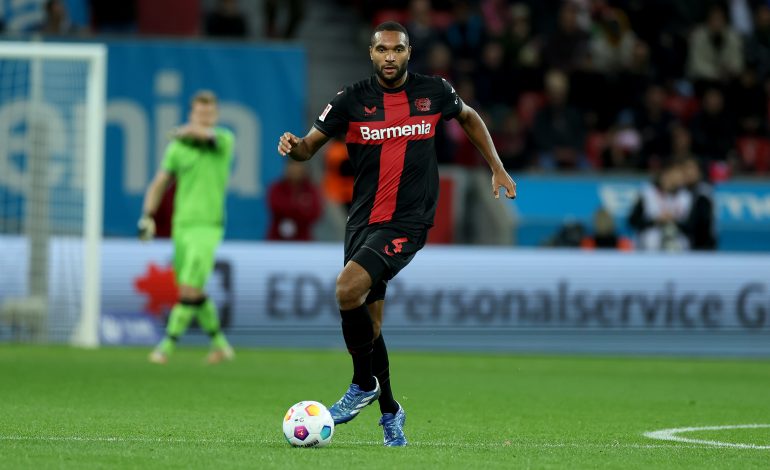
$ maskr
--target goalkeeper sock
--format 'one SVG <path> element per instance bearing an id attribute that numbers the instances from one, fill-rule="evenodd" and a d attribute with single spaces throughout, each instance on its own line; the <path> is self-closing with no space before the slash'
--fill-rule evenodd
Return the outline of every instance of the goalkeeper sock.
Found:
<path id="1" fill-rule="evenodd" d="M 399 405 L 394 399 L 391 387 L 389 368 L 389 362 L 387 350 L 382 333 L 373 341 L 372 366 L 381 388 L 381 394 L 379 398 L 379 404 L 381 413 L 390 413 L 394 414 L 399 410 Z"/>
<path id="2" fill-rule="evenodd" d="M 352 358 L 354 371 L 352 383 L 357 384 L 363 391 L 372 391 L 376 385 L 372 371 L 373 333 L 373 326 L 367 306 L 364 304 L 352 310 L 340 310 L 342 321 L 342 332 L 348 350 Z"/>
<path id="3" fill-rule="evenodd" d="M 194 314 L 194 309 L 191 305 L 186 305 L 180 302 L 174 306 L 169 316 L 166 331 L 166 335 L 160 344 L 158 349 L 165 354 L 170 354 L 174 351 L 176 343 L 188 328 Z"/>
<path id="4" fill-rule="evenodd" d="M 218 313 L 215 305 L 210 299 L 206 299 L 204 303 L 200 307 L 197 312 L 198 321 L 202 329 L 210 335 L 212 346 L 218 349 L 222 349 L 230 347 L 230 345 L 220 328 L 220 323 Z"/>

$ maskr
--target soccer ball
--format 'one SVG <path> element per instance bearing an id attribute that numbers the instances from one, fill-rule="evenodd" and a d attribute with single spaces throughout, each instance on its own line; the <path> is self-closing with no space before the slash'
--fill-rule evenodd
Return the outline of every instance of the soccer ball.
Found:
<path id="1" fill-rule="evenodd" d="M 314 401 L 302 401 L 292 406 L 286 413 L 283 422 L 283 432 L 286 439 L 293 447 L 322 447 L 330 444 L 334 431 L 334 421 L 328 409 L 321 403 Z"/>

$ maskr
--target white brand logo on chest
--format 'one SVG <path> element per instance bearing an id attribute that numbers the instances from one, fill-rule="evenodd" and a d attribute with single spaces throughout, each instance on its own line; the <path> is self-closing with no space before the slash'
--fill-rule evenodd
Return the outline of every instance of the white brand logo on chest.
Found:
<path id="1" fill-rule="evenodd" d="M 418 124 L 414 124 L 390 127 L 382 129 L 375 128 L 375 129 L 365 126 L 360 126 L 361 136 L 363 140 L 379 140 L 388 139 L 406 136 L 425 135 L 429 135 L 431 132 L 431 124 L 424 121 Z"/>

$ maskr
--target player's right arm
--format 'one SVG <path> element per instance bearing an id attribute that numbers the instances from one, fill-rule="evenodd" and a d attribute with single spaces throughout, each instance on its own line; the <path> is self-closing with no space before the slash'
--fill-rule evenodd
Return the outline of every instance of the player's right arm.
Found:
<path id="1" fill-rule="evenodd" d="M 297 161 L 307 161 L 331 138 L 313 127 L 304 138 L 300 138 L 289 132 L 286 132 L 280 137 L 278 147 L 278 153 L 283 156 L 287 156 Z"/>
<path id="2" fill-rule="evenodd" d="M 307 161 L 332 137 L 346 131 L 349 119 L 346 103 L 347 94 L 344 90 L 337 93 L 316 120 L 313 126 L 304 138 L 300 138 L 289 132 L 284 133 L 279 140 L 278 153 L 283 156 L 287 156 L 298 161 Z"/>

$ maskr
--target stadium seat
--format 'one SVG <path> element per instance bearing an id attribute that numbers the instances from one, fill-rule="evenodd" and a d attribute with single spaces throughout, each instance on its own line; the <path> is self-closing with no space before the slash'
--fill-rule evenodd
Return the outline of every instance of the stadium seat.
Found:
<path id="1" fill-rule="evenodd" d="M 740 156 L 742 164 L 746 167 L 760 173 L 766 173 L 770 168 L 770 139 L 766 138 L 750 137 L 740 137 L 737 142 L 738 152 Z"/>

